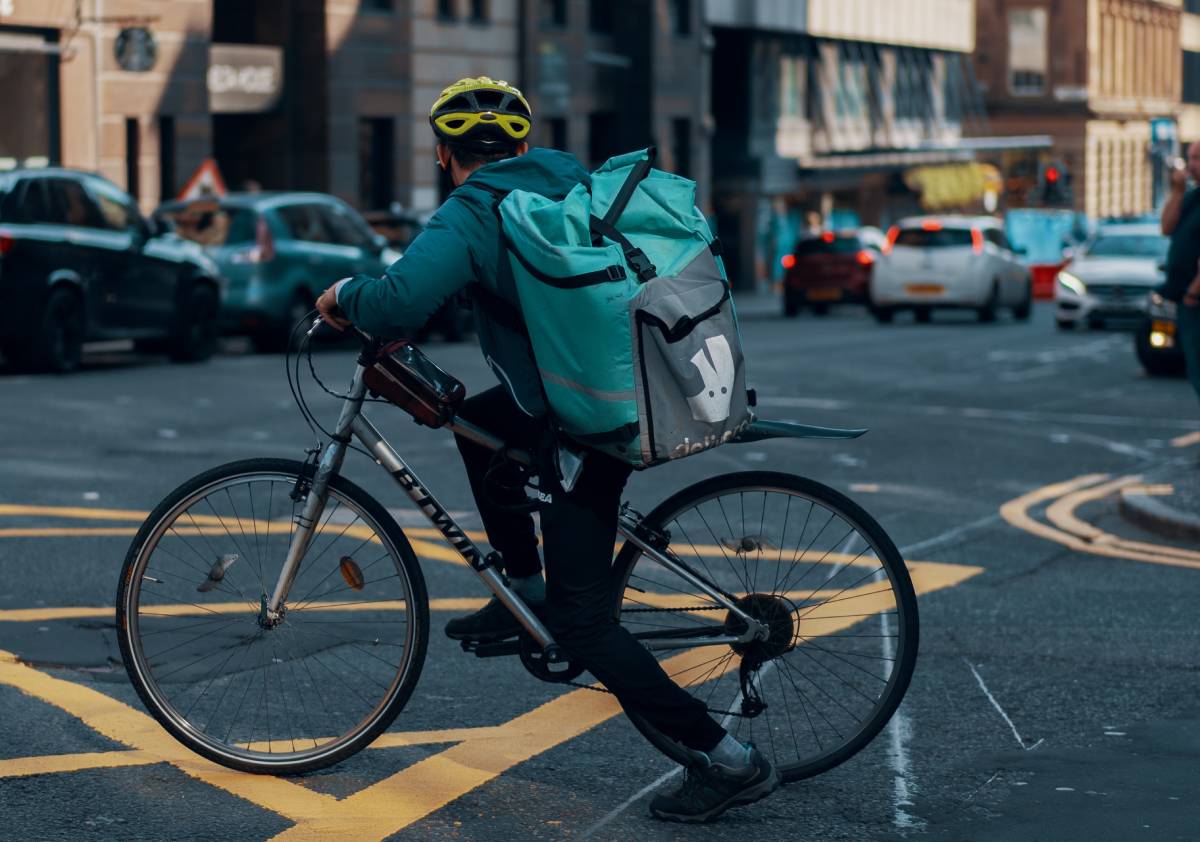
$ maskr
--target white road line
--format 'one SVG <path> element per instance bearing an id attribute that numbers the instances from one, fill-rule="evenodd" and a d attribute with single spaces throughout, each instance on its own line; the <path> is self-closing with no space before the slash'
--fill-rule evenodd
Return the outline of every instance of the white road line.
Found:
<path id="1" fill-rule="evenodd" d="M 683 771 L 683 766 L 676 766 L 640 790 L 583 832 L 578 838 L 579 842 L 592 838 L 595 834 L 621 815 L 625 810 L 649 793 Z"/>
<path id="2" fill-rule="evenodd" d="M 1018 731 L 1010 718 L 989 690 L 977 669 L 964 657 L 964 661 L 974 676 L 981 690 L 992 705 L 1009 727 L 1022 750 L 1031 751 L 1041 745 L 1044 739 L 1040 739 L 1031 746 L 1027 746 L 1025 741 Z"/>
<path id="3" fill-rule="evenodd" d="M 886 726 L 889 742 L 887 754 L 892 767 L 893 777 L 893 825 L 900 830 L 924 827 L 925 822 L 911 814 L 909 810 L 913 805 L 914 788 L 910 781 L 910 761 L 908 746 L 912 733 L 912 724 L 901 703 Z M 894 669 L 896 652 L 890 616 L 882 612 L 879 617 L 883 657 L 882 666 L 885 680 L 890 678 L 890 671 Z M 880 581 L 887 575 L 881 566 L 875 576 L 875 581 Z"/>

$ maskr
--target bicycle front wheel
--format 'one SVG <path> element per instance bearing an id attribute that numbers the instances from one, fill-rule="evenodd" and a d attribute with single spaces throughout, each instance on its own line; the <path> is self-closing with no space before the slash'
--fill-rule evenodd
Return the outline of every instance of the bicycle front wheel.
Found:
<path id="1" fill-rule="evenodd" d="M 667 539 L 667 552 L 720 591 L 769 631 L 768 637 L 747 643 L 688 645 L 687 640 L 737 636 L 746 630 L 745 622 L 712 597 L 627 542 L 615 560 L 615 611 L 621 623 L 659 656 L 669 676 L 712 710 L 718 721 L 738 739 L 754 741 L 789 782 L 816 775 L 848 760 L 880 732 L 901 702 L 914 669 L 918 643 L 917 605 L 909 573 L 895 546 L 875 520 L 844 495 L 803 477 L 771 472 L 744 472 L 712 478 L 681 490 L 646 516 L 644 526 Z M 692 753 L 633 712 L 630 719 L 663 753 L 686 765 Z"/>
<path id="2" fill-rule="evenodd" d="M 428 641 L 428 602 L 423 577 L 408 539 L 385 509 L 364 491 L 339 475 L 331 480 L 327 501 L 279 617 L 268 617 L 266 611 L 304 504 L 304 486 L 294 495 L 303 465 L 293 460 L 257 459 L 223 465 L 193 478 L 171 493 L 147 518 L 129 549 L 116 598 L 119 641 L 127 673 L 148 710 L 171 734 L 195 752 L 231 768 L 255 773 L 300 773 L 330 765 L 366 746 L 388 727 L 405 704 L 418 680 Z"/>

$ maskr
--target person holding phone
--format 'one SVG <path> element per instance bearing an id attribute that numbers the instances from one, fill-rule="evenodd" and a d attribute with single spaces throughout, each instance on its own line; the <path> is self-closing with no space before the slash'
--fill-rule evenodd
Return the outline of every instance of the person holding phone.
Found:
<path id="1" fill-rule="evenodd" d="M 1189 381 L 1200 399 L 1200 189 L 1188 186 L 1190 182 L 1200 182 L 1200 142 L 1190 144 L 1185 163 L 1171 172 L 1171 192 L 1163 208 L 1161 222 L 1163 233 L 1171 238 L 1166 264 L 1166 280 L 1159 291 L 1162 296 L 1177 304 L 1177 338 L 1184 357 Z"/>

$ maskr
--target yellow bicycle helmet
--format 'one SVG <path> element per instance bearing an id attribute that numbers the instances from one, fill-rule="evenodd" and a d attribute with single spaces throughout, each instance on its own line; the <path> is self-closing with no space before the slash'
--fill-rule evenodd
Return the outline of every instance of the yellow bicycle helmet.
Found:
<path id="1" fill-rule="evenodd" d="M 483 153 L 499 151 L 523 141 L 530 132 L 532 115 L 530 107 L 520 90 L 504 81 L 483 77 L 461 79 L 443 90 L 430 112 L 430 123 L 439 140 Z"/>

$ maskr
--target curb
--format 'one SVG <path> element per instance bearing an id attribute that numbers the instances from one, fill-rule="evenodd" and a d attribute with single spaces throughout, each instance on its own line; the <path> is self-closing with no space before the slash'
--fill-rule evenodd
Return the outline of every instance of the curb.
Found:
<path id="1" fill-rule="evenodd" d="M 1119 512 L 1125 519 L 1138 526 L 1153 532 L 1165 538 L 1200 542 L 1200 517 L 1180 511 L 1162 502 L 1156 497 L 1130 489 L 1126 489 L 1121 492 L 1118 503 Z"/>

